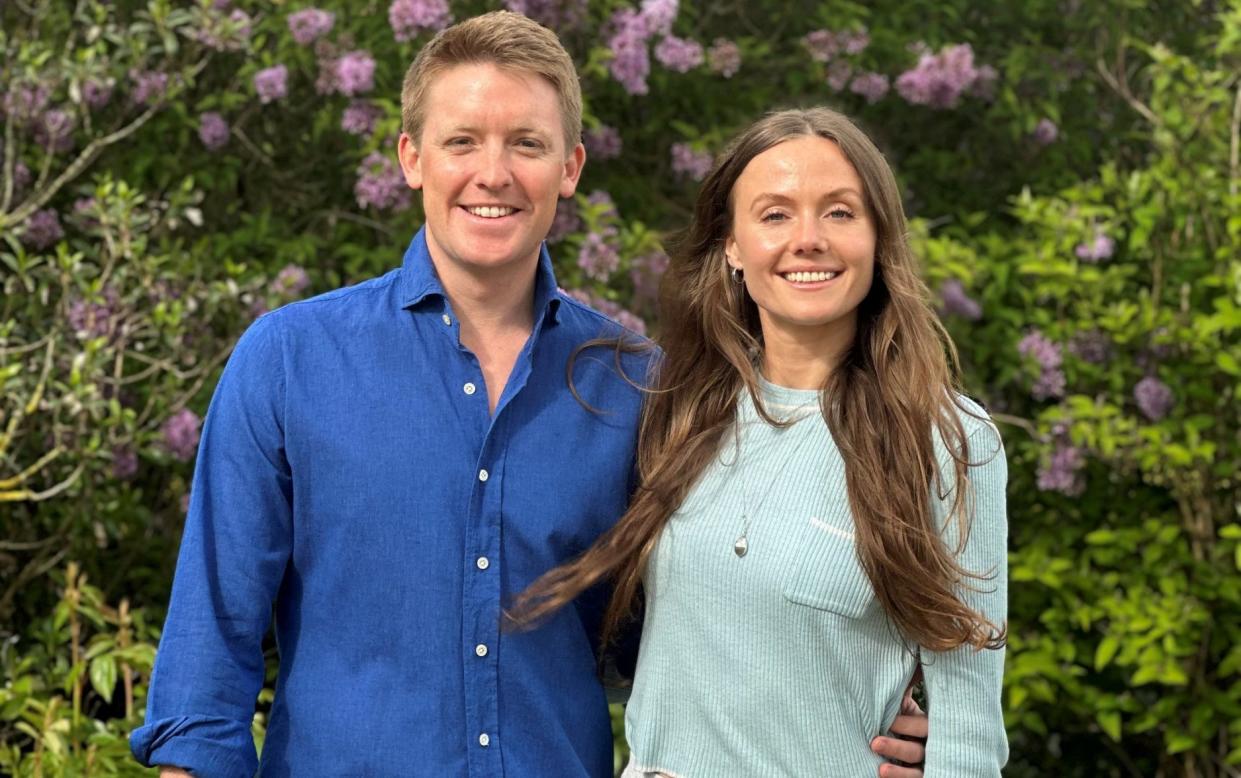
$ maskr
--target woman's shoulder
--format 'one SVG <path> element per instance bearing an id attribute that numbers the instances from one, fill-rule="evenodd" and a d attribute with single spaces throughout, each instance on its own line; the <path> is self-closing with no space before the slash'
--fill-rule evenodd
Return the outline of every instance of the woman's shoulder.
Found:
<path id="1" fill-rule="evenodd" d="M 998 428 L 982 402 L 965 394 L 955 393 L 952 396 L 952 411 L 960 423 L 964 441 L 968 444 L 970 451 L 970 460 L 975 463 L 988 460 L 994 456 L 1003 456 L 1003 444 Z M 936 446 L 945 450 L 941 432 L 937 429 Z"/>

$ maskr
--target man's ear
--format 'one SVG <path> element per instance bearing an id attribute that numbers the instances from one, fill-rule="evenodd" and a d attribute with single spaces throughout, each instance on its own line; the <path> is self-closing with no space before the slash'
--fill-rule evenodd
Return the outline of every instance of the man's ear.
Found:
<path id="1" fill-rule="evenodd" d="M 574 194 L 586 160 L 586 151 L 582 144 L 578 142 L 565 161 L 563 174 L 559 192 L 561 198 L 570 198 Z"/>
<path id="2" fill-rule="evenodd" d="M 412 138 L 405 133 L 401 133 L 398 143 L 398 157 L 407 185 L 412 189 L 420 189 L 422 185 L 422 175 L 420 167 L 421 156 Z"/>

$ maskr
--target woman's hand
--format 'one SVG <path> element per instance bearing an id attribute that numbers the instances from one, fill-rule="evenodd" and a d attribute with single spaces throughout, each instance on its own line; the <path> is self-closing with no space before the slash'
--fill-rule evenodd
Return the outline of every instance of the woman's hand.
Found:
<path id="1" fill-rule="evenodd" d="M 871 741 L 871 748 L 873 752 L 890 761 L 880 766 L 879 773 L 880 778 L 921 778 L 923 774 L 921 767 L 925 757 L 925 747 L 929 722 L 926 714 L 912 698 L 912 684 L 905 694 L 899 714 L 891 726 L 891 736 L 878 736 Z"/>

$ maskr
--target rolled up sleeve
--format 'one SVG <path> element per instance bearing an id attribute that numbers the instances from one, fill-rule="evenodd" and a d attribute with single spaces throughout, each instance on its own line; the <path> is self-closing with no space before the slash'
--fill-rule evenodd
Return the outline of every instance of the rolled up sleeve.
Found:
<path id="1" fill-rule="evenodd" d="M 286 570 L 292 547 L 291 474 L 284 448 L 284 368 L 278 314 L 260 318 L 239 341 L 214 393 L 203 430 L 169 608 L 151 680 L 144 726 L 131 734 L 132 754 L 144 765 L 177 765 L 203 778 L 253 777 L 258 765 L 251 730 L 256 698 L 264 679 L 262 641 L 270 622 L 272 604 Z"/>

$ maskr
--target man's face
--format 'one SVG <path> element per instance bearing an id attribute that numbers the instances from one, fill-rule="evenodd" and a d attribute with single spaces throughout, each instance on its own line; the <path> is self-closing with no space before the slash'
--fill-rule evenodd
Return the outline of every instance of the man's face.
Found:
<path id="1" fill-rule="evenodd" d="M 422 189 L 429 249 L 442 275 L 450 267 L 479 277 L 537 261 L 540 244 L 550 229 L 559 197 L 573 196 L 585 157 L 583 145 L 567 150 L 556 89 L 539 75 L 485 64 L 461 64 L 438 73 L 427 93 L 426 119 L 420 140 L 401 134 L 399 157 L 410 188 Z"/>

